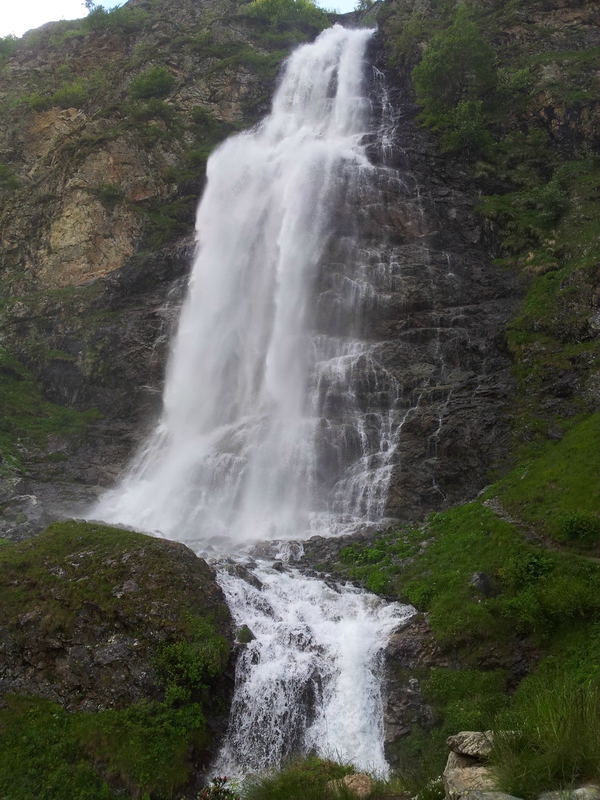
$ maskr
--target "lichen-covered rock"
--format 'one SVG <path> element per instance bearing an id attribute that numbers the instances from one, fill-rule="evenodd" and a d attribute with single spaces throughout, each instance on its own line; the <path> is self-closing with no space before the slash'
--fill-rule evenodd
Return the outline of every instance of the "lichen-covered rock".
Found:
<path id="1" fill-rule="evenodd" d="M 447 745 L 452 752 L 484 760 L 488 757 L 491 751 L 493 743 L 493 731 L 480 732 L 474 731 L 463 731 L 448 738 Z"/>
<path id="2" fill-rule="evenodd" d="M 447 800 L 456 800 L 464 796 L 470 796 L 471 791 L 484 792 L 496 789 L 493 774 L 489 768 L 482 766 L 479 760 L 471 757 L 450 752 L 443 774 L 443 783 Z"/>
<path id="3" fill-rule="evenodd" d="M 224 713 L 232 683 L 225 675 L 232 632 L 229 612 L 211 567 L 182 544 L 100 525 L 71 521 L 53 525 L 38 537 L 18 544 L 4 544 L 0 549 L 0 694 L 26 694 L 49 698 L 71 711 L 96 711 L 109 708 L 120 708 L 143 699 L 162 701 L 173 684 L 205 704 L 208 710 L 222 704 L 218 717 Z M 213 661 L 199 685 L 189 685 L 170 662 L 170 648 L 183 645 L 192 658 L 195 651 L 210 652 Z"/>

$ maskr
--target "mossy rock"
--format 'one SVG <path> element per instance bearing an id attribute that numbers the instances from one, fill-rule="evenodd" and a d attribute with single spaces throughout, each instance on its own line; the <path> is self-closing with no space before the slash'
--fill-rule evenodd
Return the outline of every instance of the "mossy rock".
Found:
<path id="1" fill-rule="evenodd" d="M 230 657 L 231 617 L 212 569 L 184 545 L 130 531 L 79 521 L 55 523 L 38 537 L 18 544 L 3 544 L 0 550 L 0 795 L 29 800 L 43 784 L 46 798 L 166 797 L 193 784 L 198 770 L 208 762 L 212 728 L 221 726 L 233 686 L 224 675 Z"/>
<path id="2" fill-rule="evenodd" d="M 22 543 L 2 546 L 0 557 L 0 694 L 34 694 L 54 700 L 70 710 L 96 710 L 119 707 L 146 699 L 162 701 L 166 690 L 179 681 L 190 698 L 201 700 L 225 669 L 229 652 L 230 616 L 220 588 L 215 581 L 213 570 L 184 545 L 133 532 L 77 521 L 55 523 L 38 537 Z M 180 659 L 189 656 L 197 667 L 196 685 L 173 666 L 172 651 Z"/>

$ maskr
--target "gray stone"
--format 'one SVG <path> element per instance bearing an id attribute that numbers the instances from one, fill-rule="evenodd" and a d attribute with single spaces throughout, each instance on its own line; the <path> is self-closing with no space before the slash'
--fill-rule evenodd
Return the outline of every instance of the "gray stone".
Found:
<path id="1" fill-rule="evenodd" d="M 538 800 L 600 800 L 600 786 L 594 784 L 590 784 L 576 789 L 569 789 L 547 792 L 539 796 Z"/>
<path id="2" fill-rule="evenodd" d="M 469 583 L 485 597 L 493 597 L 498 595 L 498 589 L 493 581 L 487 573 L 480 572 L 476 572 L 470 578 Z"/>
<path id="3" fill-rule="evenodd" d="M 484 759 L 488 757 L 492 747 L 493 741 L 493 732 L 489 731 L 482 732 L 468 731 L 463 731 L 447 739 L 447 745 L 449 749 L 455 753 L 473 757 L 480 759 Z"/>
<path id="4" fill-rule="evenodd" d="M 477 790 L 471 791 L 462 796 L 462 800 L 486 800 L 519 800 L 521 799 L 514 796 L 500 791 L 480 791 Z"/>
<path id="5" fill-rule="evenodd" d="M 482 766 L 478 760 L 472 757 L 450 752 L 442 777 L 447 800 L 456 800 L 475 791 L 488 792 L 496 789 L 493 774 L 489 768 Z"/>

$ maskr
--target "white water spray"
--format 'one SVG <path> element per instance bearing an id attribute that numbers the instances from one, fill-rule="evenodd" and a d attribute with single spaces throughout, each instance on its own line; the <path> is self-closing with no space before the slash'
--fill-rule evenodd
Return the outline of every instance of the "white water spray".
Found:
<path id="1" fill-rule="evenodd" d="M 358 321 L 375 301 L 380 265 L 366 254 L 365 264 L 357 264 L 350 235 L 346 244 L 349 268 L 327 266 L 333 220 L 352 196 L 356 200 L 373 171 L 363 144 L 370 123 L 364 82 L 364 52 L 372 31 L 334 27 L 290 56 L 270 114 L 258 128 L 227 140 L 209 159 L 207 187 L 197 215 L 198 250 L 169 365 L 161 420 L 123 481 L 103 497 L 91 515 L 186 542 L 200 552 L 217 544 L 231 554 L 247 542 L 263 539 L 302 539 L 315 533 L 335 533 L 352 523 L 382 518 L 401 418 L 397 408 L 398 387 L 368 344 L 360 340 Z M 231 774 L 273 765 L 296 750 L 340 757 L 385 775 L 380 690 L 380 660 L 387 636 L 409 611 L 350 588 L 334 589 L 291 570 L 280 574 L 262 563 L 250 581 L 221 568 L 219 578 L 237 623 L 247 623 L 257 636 L 239 660 L 230 728 L 219 762 Z"/>
<path id="2" fill-rule="evenodd" d="M 372 170 L 361 143 L 368 128 L 368 104 L 364 89 L 364 50 L 372 31 L 335 27 L 323 33 L 314 44 L 299 48 L 290 58 L 270 115 L 258 129 L 230 138 L 209 159 L 207 188 L 197 215 L 198 251 L 168 371 L 162 419 L 125 480 L 102 499 L 96 515 L 193 543 L 223 533 L 234 540 L 295 538 L 330 531 L 333 513 L 346 520 L 380 519 L 386 499 L 390 457 L 394 447 L 394 382 L 373 359 L 366 344 L 353 337 L 352 319 L 360 316 L 371 285 L 348 278 L 324 293 L 316 291 L 333 216 L 343 205 L 348 186 L 366 179 Z M 357 386 L 371 384 L 380 405 L 380 392 L 389 393 L 388 412 L 374 414 L 367 401 L 357 399 Z M 326 313 L 331 331 L 315 330 L 315 316 Z"/>

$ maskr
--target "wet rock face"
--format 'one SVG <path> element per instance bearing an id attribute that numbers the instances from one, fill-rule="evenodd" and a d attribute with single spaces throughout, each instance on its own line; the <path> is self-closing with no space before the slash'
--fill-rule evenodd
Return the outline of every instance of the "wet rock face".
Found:
<path id="1" fill-rule="evenodd" d="M 420 680 L 414 675 L 423 674 L 433 666 L 440 667 L 450 667 L 455 666 L 439 650 L 425 615 L 419 614 L 409 620 L 390 637 L 384 655 L 384 680 L 382 686 L 384 717 L 384 737 L 386 757 L 393 768 L 399 766 L 402 758 L 402 739 L 417 729 L 428 731 L 432 729 L 438 721 L 435 709 L 424 700 Z"/>
<path id="2" fill-rule="evenodd" d="M 0 613 L 0 697 L 5 694 L 31 694 L 54 700 L 69 710 L 88 711 L 123 707 L 143 699 L 164 700 L 164 686 L 157 674 L 156 658 L 161 647 L 187 639 L 186 626 L 192 617 L 210 618 L 217 632 L 231 641 L 233 637 L 230 615 L 212 569 L 184 545 L 86 523 L 69 522 L 52 526 L 47 533 L 21 545 L 5 545 L 0 563 L 0 573 L 10 595 L 4 596 Z M 211 690 L 211 701 L 227 703 L 233 681 L 221 676 Z"/>
<path id="3" fill-rule="evenodd" d="M 415 123 L 416 109 L 400 76 L 386 72 L 376 38 L 371 53 L 374 68 L 370 94 L 375 104 L 373 124 L 378 132 L 369 148 L 373 169 L 357 176 L 355 182 L 343 188 L 333 220 L 334 232 L 318 275 L 315 326 L 325 335 L 339 335 L 340 330 L 362 339 L 366 348 L 352 363 L 352 397 L 334 375 L 330 382 L 321 379 L 321 407 L 330 424 L 322 443 L 323 475 L 332 484 L 339 480 L 345 465 L 364 454 L 364 438 L 388 454 L 371 459 L 372 486 L 386 470 L 392 471 L 385 508 L 360 508 L 364 516 L 383 511 L 389 516 L 412 519 L 472 497 L 485 484 L 487 471 L 506 456 L 508 432 L 502 413 L 514 390 L 503 332 L 521 294 L 513 277 L 499 271 L 492 262 L 492 241 L 475 211 L 475 192 L 460 164 L 438 154 L 430 135 Z M 353 436 L 350 424 L 357 407 L 364 415 L 364 431 Z M 355 287 L 342 303 L 331 305 L 345 280 Z M 388 438 L 380 432 L 389 423 Z"/>
<path id="4" fill-rule="evenodd" d="M 333 236 L 317 280 L 316 327 L 325 333 L 343 325 L 369 342 L 369 357 L 356 362 L 356 401 L 369 416 L 365 433 L 374 442 L 378 435 L 376 416 L 392 406 L 398 435 L 388 467 L 393 471 L 384 514 L 412 519 L 475 495 L 485 482 L 485 473 L 504 453 L 507 436 L 501 410 L 512 389 L 501 332 L 518 296 L 512 281 L 493 268 L 486 233 L 473 211 L 476 196 L 459 165 L 439 156 L 431 137 L 414 123 L 416 111 L 402 80 L 391 72 L 384 77 L 392 112 L 383 114 L 383 84 L 373 79 L 374 115 L 387 144 L 381 149 L 374 135 L 370 153 L 377 177 L 348 188 L 341 202 L 350 213 L 334 214 Z M 33 196 L 17 192 L 3 211 L 6 253 L 3 281 L 18 298 L 0 313 L 0 342 L 31 369 L 51 401 L 81 410 L 96 408 L 103 418 L 89 424 L 85 436 L 56 444 L 63 459 L 58 467 L 31 460 L 30 473 L 37 482 L 75 481 L 90 485 L 110 486 L 159 412 L 165 364 L 193 253 L 192 213 L 178 223 L 160 246 L 147 245 L 148 221 L 143 210 L 176 201 L 184 192 L 200 194 L 201 179 L 180 187 L 165 183 L 164 172 L 180 162 L 188 144 L 163 137 L 150 149 L 137 140 L 133 128 L 119 134 L 122 118 L 92 119 L 88 109 L 50 109 L 40 112 L 24 109 L 17 124 L 25 136 L 17 173 L 50 159 L 58 168 L 43 175 L 45 201 L 32 208 Z M 265 91 L 265 80 L 248 69 L 215 70 L 214 59 L 191 64 L 183 50 L 168 65 L 178 84 L 167 102 L 188 126 L 194 108 L 203 107 L 215 120 L 244 124 L 246 107 Z M 328 492 L 363 445 L 348 428 L 344 398 L 335 384 L 323 385 L 322 409 L 337 431 L 322 443 L 324 486 Z M 72 58 L 117 67 L 133 46 L 108 33 L 73 47 Z M 327 299 L 348 262 L 355 262 L 357 283 L 370 295 L 361 299 L 361 313 L 353 306 L 333 309 Z M 232 41 L 246 48 L 249 34 L 242 23 L 232 21 L 211 26 L 215 46 Z M 205 6 L 177 0 L 173 19 L 178 26 L 196 24 Z M 33 56 L 25 52 L 10 73 L 13 84 L 29 73 Z M 66 158 L 68 142 L 95 141 L 74 158 Z M 150 49 L 165 23 L 163 19 L 139 40 Z M 374 39 L 371 59 L 379 70 L 385 67 L 379 43 Z M 127 97 L 127 83 L 134 71 L 117 87 L 120 101 Z M 0 144 L 10 153 L 8 128 L 0 136 Z M 36 55 L 36 63 L 59 58 L 47 52 Z M 108 185 L 119 189 L 112 202 L 104 193 Z M 59 292 L 32 292 L 62 286 Z"/>

